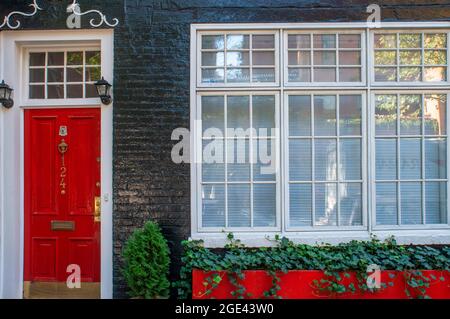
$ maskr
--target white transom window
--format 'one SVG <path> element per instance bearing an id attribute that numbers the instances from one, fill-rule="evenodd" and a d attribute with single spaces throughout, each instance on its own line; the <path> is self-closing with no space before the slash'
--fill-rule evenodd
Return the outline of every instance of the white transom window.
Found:
<path id="1" fill-rule="evenodd" d="M 258 24 L 254 26 L 237 24 L 231 26 L 197 25 L 192 39 L 191 104 L 194 154 L 192 168 L 192 231 L 195 236 L 206 232 L 209 237 L 229 231 L 256 236 L 260 234 L 282 234 L 301 238 L 303 234 L 368 234 L 394 234 L 398 231 L 412 231 L 414 236 L 429 231 L 449 232 L 448 142 L 449 90 L 448 46 L 450 34 L 448 29 L 408 27 L 370 30 L 356 27 L 297 28 L 293 25 Z"/>

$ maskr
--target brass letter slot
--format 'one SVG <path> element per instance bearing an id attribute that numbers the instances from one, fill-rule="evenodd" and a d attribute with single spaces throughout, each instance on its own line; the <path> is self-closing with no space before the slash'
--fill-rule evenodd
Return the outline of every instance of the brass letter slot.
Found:
<path id="1" fill-rule="evenodd" d="M 52 220 L 51 223 L 51 230 L 54 231 L 74 231 L 75 229 L 75 222 L 73 221 L 60 221 Z"/>

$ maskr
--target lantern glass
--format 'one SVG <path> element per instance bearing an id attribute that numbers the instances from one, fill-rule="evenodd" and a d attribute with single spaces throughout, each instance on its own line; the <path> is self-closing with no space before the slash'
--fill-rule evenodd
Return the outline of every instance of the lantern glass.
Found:
<path id="1" fill-rule="evenodd" d="M 0 98 L 1 100 L 5 100 L 7 95 L 7 88 L 5 87 L 0 86 Z"/>

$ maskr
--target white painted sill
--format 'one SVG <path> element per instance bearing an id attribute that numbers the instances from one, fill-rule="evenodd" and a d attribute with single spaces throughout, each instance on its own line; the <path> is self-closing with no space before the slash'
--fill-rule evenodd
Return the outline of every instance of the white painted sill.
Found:
<path id="1" fill-rule="evenodd" d="M 450 230 L 406 230 L 384 231 L 374 231 L 369 233 L 368 231 L 357 231 L 329 232 L 279 233 L 280 237 L 285 236 L 295 243 L 309 244 L 311 245 L 330 244 L 334 245 L 348 242 L 352 240 L 370 240 L 374 236 L 381 240 L 394 236 L 398 244 L 407 245 L 439 245 L 450 244 Z M 233 233 L 235 239 L 239 239 L 246 247 L 270 247 L 276 244 L 274 239 L 275 234 L 260 233 Z M 204 247 L 213 248 L 223 248 L 228 242 L 226 232 L 220 234 L 214 233 L 198 233 L 191 236 L 190 240 L 204 240 Z"/>

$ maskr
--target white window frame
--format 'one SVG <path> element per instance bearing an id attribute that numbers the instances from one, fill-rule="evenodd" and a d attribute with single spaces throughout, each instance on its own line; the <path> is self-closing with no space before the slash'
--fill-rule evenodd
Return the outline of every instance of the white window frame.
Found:
<path id="1" fill-rule="evenodd" d="M 208 31 L 201 31 L 196 34 L 199 52 L 197 55 L 197 63 L 198 67 L 196 76 L 197 80 L 197 87 L 225 88 L 254 87 L 279 87 L 280 83 L 280 64 L 278 59 L 280 50 L 280 38 L 278 30 L 253 30 L 249 31 L 243 30 L 225 30 L 219 31 L 210 30 Z M 249 68 L 250 72 L 250 82 L 225 83 L 227 75 L 226 72 L 227 66 L 224 64 L 224 83 L 202 83 L 201 66 L 201 60 L 202 56 L 201 51 L 201 35 L 222 35 L 226 38 L 228 34 L 250 35 L 250 47 L 248 51 L 249 53 L 249 66 L 243 68 Z M 252 62 L 252 52 L 254 52 L 251 46 L 251 35 L 263 35 L 274 35 L 274 41 L 275 45 L 274 52 L 274 59 L 275 63 L 274 67 L 275 77 L 275 82 L 252 82 L 252 71 L 254 66 Z M 262 51 L 271 51 L 268 49 L 258 49 Z M 225 44 L 224 52 L 226 53 L 227 49 Z M 238 67 L 229 67 L 232 68 L 240 68 Z M 221 68 L 220 66 L 216 68 Z"/>
<path id="2" fill-rule="evenodd" d="M 23 57 L 22 61 L 23 65 L 22 70 L 22 101 L 21 105 L 24 107 L 40 106 L 44 107 L 65 105 L 74 106 L 98 106 L 99 97 L 89 98 L 73 98 L 51 99 L 47 98 L 37 99 L 29 99 L 29 54 L 36 52 L 65 52 L 63 53 L 74 51 L 100 51 L 103 60 L 104 54 L 101 49 L 100 45 L 94 45 L 88 42 L 82 42 L 74 43 L 69 43 L 64 46 L 52 44 L 46 45 L 29 45 L 23 48 L 22 57 Z M 66 66 L 64 66 L 64 81 L 66 78 Z M 83 93 L 84 91 L 84 85 L 88 82 L 83 82 Z M 45 72 L 47 72 L 47 63 L 46 61 Z M 44 86 L 47 91 L 47 82 Z M 65 80 L 63 85 L 68 84 Z M 103 62 L 102 62 L 100 67 L 102 67 Z"/>
<path id="3" fill-rule="evenodd" d="M 450 107 L 450 90 L 421 89 L 415 88 L 411 90 L 380 90 L 372 91 L 370 98 L 372 103 L 369 103 L 369 116 L 370 128 L 368 132 L 370 147 L 372 152 L 368 168 L 372 177 L 370 180 L 370 189 L 369 191 L 371 200 L 371 220 L 374 230 L 386 230 L 386 231 L 399 229 L 408 230 L 420 230 L 433 229 L 450 230 L 450 181 L 449 177 L 450 161 L 450 143 L 448 139 L 448 126 L 450 123 L 450 117 L 449 113 Z M 377 225 L 376 222 L 376 175 L 375 169 L 376 163 L 375 144 L 376 140 L 375 127 L 375 96 L 378 95 L 389 95 L 416 94 L 422 96 L 422 108 L 424 107 L 423 102 L 423 95 L 430 94 L 446 94 L 446 102 L 447 138 L 447 150 L 446 154 L 447 158 L 447 163 L 446 167 L 447 175 L 447 224 L 423 224 Z M 415 182 L 417 180 L 405 180 L 397 176 L 395 183 Z M 397 131 L 397 134 L 391 137 L 396 140 L 402 137 Z M 422 142 L 421 153 L 421 160 L 423 160 L 424 152 L 423 144 Z M 419 179 L 422 183 L 428 180 L 423 176 Z M 397 146 L 397 157 L 400 151 Z M 421 141 L 425 135 L 421 135 Z M 422 167 L 422 176 L 423 174 L 424 167 Z M 422 197 L 423 195 L 423 185 L 422 187 Z M 401 168 L 397 167 L 397 171 Z M 434 179 L 427 179 L 432 181 Z"/>
<path id="4" fill-rule="evenodd" d="M 449 94 L 448 83 L 419 82 L 416 86 L 404 81 L 397 85 L 392 85 L 396 82 L 382 83 L 373 81 L 373 33 L 398 32 L 403 29 L 407 32 L 447 32 L 450 39 L 450 22 L 383 22 L 381 28 L 372 28 L 369 24 L 362 22 L 335 23 L 263 23 L 191 24 L 190 71 L 191 80 L 190 101 L 191 150 L 191 239 L 202 239 L 207 247 L 222 247 L 227 241 L 227 231 L 213 232 L 200 232 L 198 227 L 199 204 L 198 174 L 202 174 L 199 153 L 202 149 L 198 144 L 198 137 L 201 131 L 197 125 L 197 95 L 206 92 L 245 91 L 249 92 L 276 91 L 280 93 L 281 113 L 280 122 L 281 128 L 280 144 L 281 170 L 281 231 L 249 231 L 235 232 L 235 236 L 248 246 L 271 246 L 275 235 L 285 236 L 297 243 L 315 244 L 324 242 L 334 244 L 356 240 L 370 240 L 374 235 L 381 239 L 395 236 L 399 244 L 450 244 L 450 219 L 447 224 L 436 225 L 421 225 L 417 228 L 413 227 L 375 227 L 374 196 L 374 140 L 373 131 L 374 123 L 370 117 L 373 113 L 372 99 L 373 95 L 383 91 L 398 90 L 438 93 L 444 91 Z M 320 94 L 329 91 L 338 91 L 342 94 L 353 91 L 364 92 L 363 99 L 367 110 L 362 122 L 367 126 L 362 138 L 366 140 L 366 149 L 362 151 L 364 159 L 362 163 L 362 169 L 365 197 L 363 197 L 363 218 L 365 222 L 362 229 L 342 230 L 331 230 L 326 225 L 323 230 L 288 229 L 286 221 L 288 217 L 288 196 L 285 185 L 287 172 L 285 139 L 286 135 L 286 95 L 296 92 L 307 94 L 320 89 Z M 352 83 L 348 85 L 338 82 L 333 82 L 331 87 L 317 82 L 311 82 L 300 85 L 286 82 L 287 53 L 283 52 L 278 58 L 280 78 L 279 85 L 265 86 L 267 83 L 261 86 L 247 83 L 236 85 L 199 85 L 198 58 L 199 33 L 211 32 L 215 34 L 233 31 L 239 33 L 260 31 L 264 33 L 271 31 L 278 32 L 280 41 L 278 50 L 287 51 L 287 33 L 294 32 L 338 33 L 344 30 L 350 32 L 363 32 L 362 43 L 362 83 Z M 447 200 L 448 214 L 450 210 L 450 199 Z M 450 148 L 448 140 L 447 153 Z"/>
<path id="5" fill-rule="evenodd" d="M 309 87 L 313 86 L 326 87 L 344 87 L 348 86 L 355 87 L 362 87 L 366 86 L 366 53 L 367 55 L 365 36 L 365 30 L 359 29 L 352 30 L 346 29 L 335 29 L 331 30 L 288 30 L 283 33 L 283 44 L 281 47 L 284 62 L 283 64 L 284 76 L 284 87 Z M 359 50 L 361 53 L 361 81 L 357 82 L 319 82 L 315 81 L 305 82 L 293 82 L 288 80 L 288 55 L 289 51 L 288 46 L 288 36 L 297 34 L 309 34 L 313 35 L 320 34 L 338 34 L 338 38 L 340 34 L 359 34 L 361 37 L 361 48 L 347 48 L 342 51 L 355 51 Z M 340 50 L 338 41 L 337 40 L 335 49 L 336 55 L 336 63 L 335 67 L 337 72 L 336 75 L 336 80 L 339 76 L 339 68 L 341 67 L 339 64 L 339 52 Z M 311 43 L 310 54 L 311 64 L 309 67 L 313 69 L 315 68 L 313 54 L 315 50 L 313 46 L 313 40 L 311 37 Z M 313 71 L 310 76 L 313 77 Z M 341 66 L 344 67 L 352 67 L 350 66 Z M 325 65 L 320 67 L 326 67 Z"/>
<path id="6" fill-rule="evenodd" d="M 366 111 L 367 105 L 366 101 L 367 99 L 365 91 L 349 90 L 342 91 L 338 90 L 319 90 L 312 92 L 294 90 L 285 91 L 282 112 L 283 119 L 281 144 L 283 148 L 282 158 L 283 164 L 282 168 L 283 172 L 284 198 L 284 202 L 285 212 L 283 217 L 286 232 L 297 231 L 310 232 L 339 231 L 350 231 L 367 230 L 368 213 L 367 208 L 367 168 L 367 141 L 367 113 Z M 362 225 L 350 226 L 289 226 L 289 186 L 290 182 L 289 177 L 289 104 L 288 100 L 290 95 L 302 95 L 306 96 L 323 95 L 332 95 L 337 97 L 337 105 L 339 104 L 338 97 L 341 95 L 361 95 L 362 104 L 361 115 L 361 137 L 353 137 L 361 139 L 361 175 L 362 181 L 357 183 L 361 183 L 362 191 L 362 208 Z M 329 183 L 336 183 L 337 187 L 344 182 L 352 183 L 352 181 L 348 182 L 341 181 L 338 179 L 335 181 L 330 179 Z M 314 161 L 312 161 L 312 170 L 314 170 Z M 310 184 L 315 185 L 318 183 L 314 181 Z M 337 116 L 339 115 L 339 111 L 336 107 Z M 337 126 L 339 124 L 339 118 L 337 117 Z M 339 154 L 336 159 L 339 164 Z M 337 133 L 335 138 L 338 139 Z M 315 200 L 313 195 L 312 201 Z M 307 138 L 312 136 L 304 136 Z"/>
<path id="7" fill-rule="evenodd" d="M 404 29 L 399 29 L 377 30 L 370 32 L 369 41 L 369 50 L 370 54 L 369 65 L 370 74 L 369 76 L 370 86 L 374 88 L 383 87 L 389 88 L 390 87 L 405 87 L 409 88 L 418 87 L 428 88 L 429 87 L 444 88 L 450 84 L 450 30 L 448 29 Z M 421 48 L 422 56 L 422 62 L 424 58 L 424 34 L 441 33 L 447 33 L 447 48 L 446 53 L 447 60 L 446 77 L 446 81 L 441 82 L 411 81 L 400 81 L 399 76 L 400 61 L 399 50 L 400 52 L 399 43 L 399 37 L 397 37 L 397 42 L 395 50 L 397 52 L 396 63 L 392 68 L 397 68 L 397 81 L 375 81 L 375 61 L 374 52 L 375 54 L 374 38 L 376 34 L 401 34 L 403 33 L 407 34 L 416 33 L 422 34 L 422 44 Z M 417 66 L 423 71 L 423 63 Z M 422 78 L 424 75 L 422 71 Z"/>

